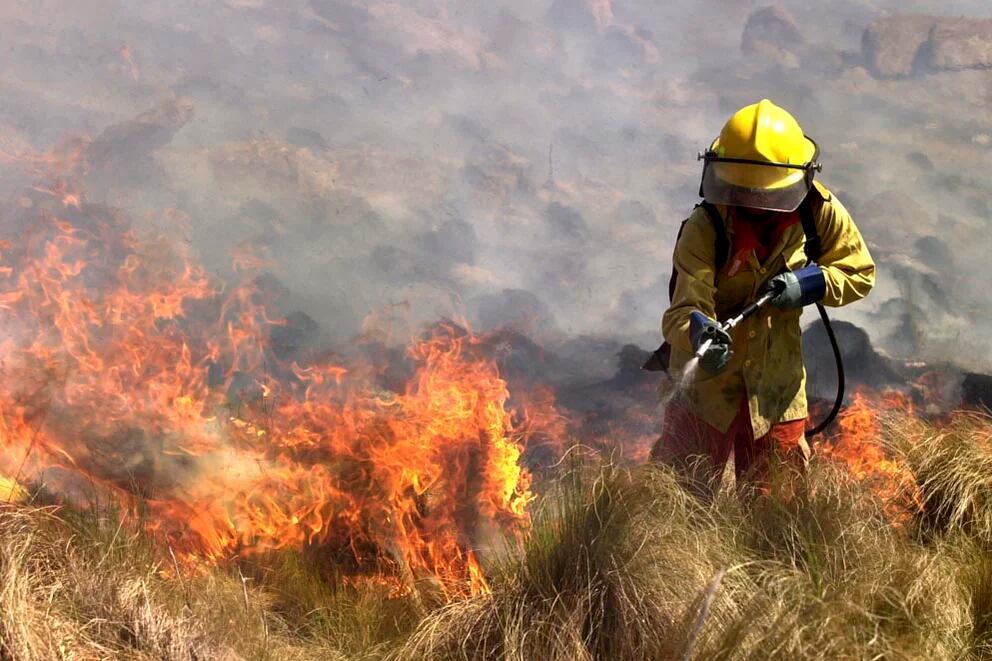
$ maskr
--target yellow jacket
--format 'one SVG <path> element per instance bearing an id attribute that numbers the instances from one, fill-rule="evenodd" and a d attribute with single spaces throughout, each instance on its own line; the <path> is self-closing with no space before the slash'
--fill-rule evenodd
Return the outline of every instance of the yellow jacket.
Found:
<path id="1" fill-rule="evenodd" d="M 747 395 L 754 437 L 764 436 L 775 423 L 806 418 L 805 370 L 801 350 L 800 309 L 782 310 L 769 305 L 731 331 L 733 355 L 726 369 L 716 376 L 700 370 L 692 382 L 686 385 L 687 402 L 701 419 L 721 431 L 726 431 L 739 411 L 741 398 Z M 715 279 L 716 230 L 703 209 L 698 207 L 688 219 L 675 250 L 674 265 L 678 276 L 671 304 L 663 316 L 662 333 L 672 347 L 670 372 L 678 375 L 692 354 L 688 331 L 690 314 L 694 309 L 721 322 L 755 299 L 765 281 L 786 269 L 794 270 L 806 265 L 805 238 L 801 223 L 789 227 L 761 265 L 753 255 L 733 277 L 721 272 Z M 865 297 L 874 285 L 876 268 L 862 237 L 846 209 L 825 187 L 814 181 L 812 210 L 822 249 L 819 264 L 825 275 L 826 293 L 822 303 L 828 306 L 842 306 Z M 727 207 L 718 206 L 732 247 L 734 239 L 734 217 Z"/>

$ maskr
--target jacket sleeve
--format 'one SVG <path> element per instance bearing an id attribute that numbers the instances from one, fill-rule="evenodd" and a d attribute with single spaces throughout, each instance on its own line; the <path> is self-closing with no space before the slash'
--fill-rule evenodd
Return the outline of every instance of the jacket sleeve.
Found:
<path id="1" fill-rule="evenodd" d="M 822 206 L 818 221 L 818 230 L 821 241 L 821 254 L 819 265 L 825 274 L 826 292 L 821 302 L 826 306 L 839 307 L 864 298 L 875 284 L 875 265 L 862 236 L 850 215 L 835 196 L 829 195 Z"/>
<path id="2" fill-rule="evenodd" d="M 700 217 L 701 210 L 697 210 L 686 223 L 674 251 L 673 266 L 676 277 L 676 284 L 670 306 L 663 315 L 662 332 L 666 340 L 675 348 L 688 352 L 692 351 L 688 333 L 690 312 L 697 310 L 711 318 L 715 318 L 715 230 L 705 217 Z"/>

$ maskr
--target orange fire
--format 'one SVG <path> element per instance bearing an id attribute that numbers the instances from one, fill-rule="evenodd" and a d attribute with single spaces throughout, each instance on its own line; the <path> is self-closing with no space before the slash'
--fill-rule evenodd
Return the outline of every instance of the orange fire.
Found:
<path id="1" fill-rule="evenodd" d="M 909 398 L 899 392 L 891 391 L 870 394 L 860 391 L 853 394 L 851 403 L 843 409 L 837 420 L 836 431 L 832 433 L 830 441 L 817 449 L 822 456 L 841 462 L 857 480 L 867 484 L 885 505 L 886 513 L 895 524 L 903 524 L 912 511 L 922 509 L 921 495 L 913 475 L 908 466 L 888 454 L 883 445 L 883 433 L 878 414 L 884 411 L 901 410 L 912 416 L 914 408 Z"/>
<path id="2" fill-rule="evenodd" d="M 287 322 L 269 317 L 261 290 L 249 283 L 226 289 L 195 264 L 176 242 L 138 239 L 121 214 L 84 203 L 78 193 L 50 194 L 71 189 L 40 187 L 21 218 L 8 219 L 0 263 L 0 310 L 4 339 L 0 348 L 0 472 L 41 486 L 71 501 L 111 496 L 119 507 L 141 509 L 149 531 L 183 557 L 212 561 L 274 549 L 318 546 L 349 557 L 357 570 L 382 569 L 408 583 L 422 576 L 435 576 L 450 590 L 487 588 L 474 549 L 494 533 L 526 528 L 530 477 L 520 462 L 531 411 L 510 409 L 508 389 L 494 362 L 479 351 L 480 338 L 449 323 L 410 343 L 407 353 L 410 376 L 398 386 L 380 366 L 358 360 L 283 362 L 274 353 L 270 331 Z"/>

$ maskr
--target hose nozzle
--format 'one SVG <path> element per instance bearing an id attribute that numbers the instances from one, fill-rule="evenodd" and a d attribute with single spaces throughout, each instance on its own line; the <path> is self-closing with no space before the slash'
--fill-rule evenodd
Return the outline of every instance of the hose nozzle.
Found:
<path id="1" fill-rule="evenodd" d="M 712 344 L 715 338 L 711 337 L 702 342 L 695 353 L 695 357 L 701 359 L 706 353 Z"/>
<path id="2" fill-rule="evenodd" d="M 702 329 L 700 339 L 702 340 L 694 355 L 698 358 L 702 358 L 720 334 L 727 334 L 745 319 L 750 317 L 780 294 L 785 285 L 777 282 L 757 300 L 745 307 L 737 316 L 733 317 L 718 325 L 711 325 Z"/>

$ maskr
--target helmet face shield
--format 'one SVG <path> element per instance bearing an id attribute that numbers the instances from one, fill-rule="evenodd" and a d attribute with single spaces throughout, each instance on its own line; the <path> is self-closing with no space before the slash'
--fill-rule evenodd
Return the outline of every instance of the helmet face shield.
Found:
<path id="1" fill-rule="evenodd" d="M 779 212 L 792 212 L 800 205 L 812 186 L 814 175 L 821 167 L 818 162 L 818 148 L 814 140 L 804 136 L 808 149 L 808 162 L 802 164 L 782 163 L 746 158 L 722 157 L 713 147 L 699 157 L 704 161 L 700 192 L 701 197 L 713 204 L 744 207 Z"/>
<path id="2" fill-rule="evenodd" d="M 812 183 L 812 176 L 801 170 L 768 164 L 752 164 L 724 163 L 707 159 L 703 174 L 701 192 L 705 200 L 713 204 L 744 207 L 781 212 L 790 212 L 796 209 L 807 195 Z M 734 171 L 726 172 L 731 168 L 752 168 L 757 172 L 754 176 L 739 177 L 733 176 Z M 779 184 L 769 187 L 766 182 L 773 182 Z"/>

